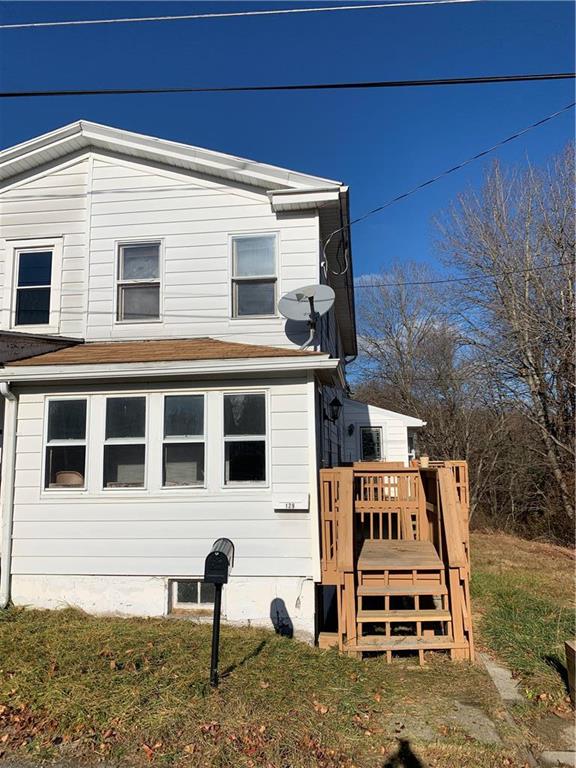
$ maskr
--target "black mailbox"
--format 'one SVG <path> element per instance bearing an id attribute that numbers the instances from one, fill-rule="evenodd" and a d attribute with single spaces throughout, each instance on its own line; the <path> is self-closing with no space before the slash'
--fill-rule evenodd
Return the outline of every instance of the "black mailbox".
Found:
<path id="1" fill-rule="evenodd" d="M 204 582 L 214 584 L 226 584 L 228 581 L 228 574 L 233 565 L 234 553 L 234 545 L 228 538 L 220 538 L 214 542 L 211 550 L 207 556 L 205 562 Z"/>

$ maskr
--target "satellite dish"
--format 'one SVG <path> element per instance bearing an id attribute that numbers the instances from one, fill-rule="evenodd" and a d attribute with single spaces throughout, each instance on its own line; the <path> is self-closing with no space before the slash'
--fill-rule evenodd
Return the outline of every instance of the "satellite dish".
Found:
<path id="1" fill-rule="evenodd" d="M 308 340 L 302 345 L 302 349 L 310 344 L 314 336 L 317 320 L 329 311 L 334 304 L 335 294 L 332 288 L 326 285 L 317 284 L 303 287 L 287 293 L 279 300 L 278 309 L 283 316 L 290 320 L 298 322 L 307 322 L 310 328 L 310 334 Z"/>

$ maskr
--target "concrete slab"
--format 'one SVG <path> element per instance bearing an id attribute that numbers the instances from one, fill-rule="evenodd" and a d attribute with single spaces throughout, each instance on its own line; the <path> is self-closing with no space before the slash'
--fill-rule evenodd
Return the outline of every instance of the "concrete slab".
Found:
<path id="1" fill-rule="evenodd" d="M 485 667 L 504 702 L 509 703 L 519 702 L 524 700 L 517 683 L 514 679 L 509 669 L 497 663 L 485 654 L 478 653 L 477 655 Z"/>
<path id="2" fill-rule="evenodd" d="M 568 751 L 545 751 L 540 755 L 540 759 L 543 765 L 556 767 L 561 766 L 568 766 L 571 768 L 576 768 L 576 752 Z"/>

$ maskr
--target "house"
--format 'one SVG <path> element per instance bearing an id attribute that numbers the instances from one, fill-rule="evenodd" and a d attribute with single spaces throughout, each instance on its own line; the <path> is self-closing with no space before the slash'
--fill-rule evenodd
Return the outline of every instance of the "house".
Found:
<path id="1" fill-rule="evenodd" d="M 346 400 L 345 364 L 357 354 L 347 188 L 342 183 L 183 144 L 80 121 L 6 149 L 0 155 L 0 399 L 4 413 L 1 500 L 2 521 L 0 603 L 52 608 L 70 603 L 88 611 L 160 616 L 177 611 L 209 612 L 213 594 L 201 582 L 205 557 L 215 539 L 228 536 L 236 547 L 233 577 L 225 591 L 223 611 L 230 622 L 291 624 L 297 634 L 314 635 L 317 586 L 321 576 L 317 470 L 339 462 L 345 424 L 338 406 Z M 328 284 L 335 292 L 334 307 L 319 320 L 312 343 L 302 349 L 310 332 L 306 323 L 285 320 L 278 312 L 278 299 L 293 289 L 314 284 Z"/>
<path id="2" fill-rule="evenodd" d="M 343 402 L 343 458 L 344 462 L 374 461 L 391 462 L 395 463 L 400 462 L 407 466 L 410 460 L 416 457 L 416 439 L 417 431 L 425 426 L 426 422 L 419 419 L 360 402 L 347 397 Z"/>

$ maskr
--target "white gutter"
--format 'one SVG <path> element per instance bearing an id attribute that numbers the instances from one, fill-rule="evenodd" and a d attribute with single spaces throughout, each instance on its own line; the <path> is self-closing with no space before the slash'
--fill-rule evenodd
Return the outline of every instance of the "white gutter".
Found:
<path id="1" fill-rule="evenodd" d="M 0 373 L 0 381 L 11 381 L 15 382 L 60 380 L 64 378 L 70 380 L 120 378 L 133 378 L 144 374 L 147 378 L 205 376 L 224 374 L 246 374 L 250 375 L 266 373 L 280 374 L 289 372 L 313 370 L 330 372 L 337 371 L 340 364 L 339 359 L 321 355 L 278 358 L 257 358 L 184 362 L 180 361 L 161 362 L 98 364 L 26 365 L 10 366 L 9 362 Z"/>
<path id="2" fill-rule="evenodd" d="M 6 401 L 4 424 L 4 439 L 1 474 L 1 502 L 2 515 L 1 538 L 0 596 L 0 609 L 6 608 L 10 601 L 10 590 L 11 566 L 13 518 L 14 479 L 16 446 L 16 430 L 18 401 L 16 396 L 10 389 L 10 383 L 3 380 L 0 384 L 0 395 L 4 397 Z"/>

